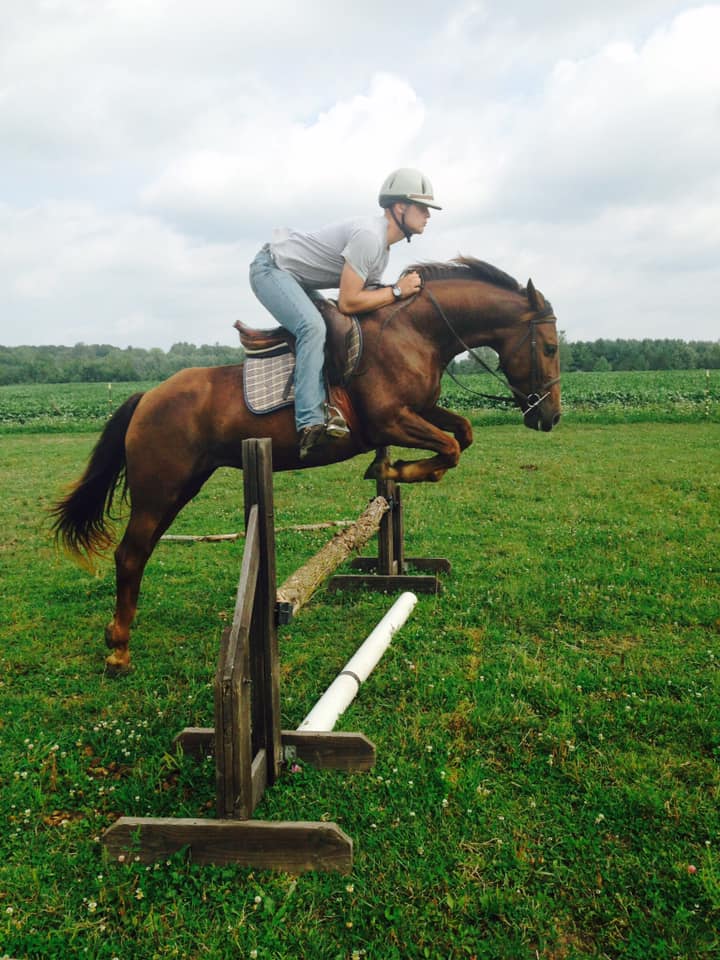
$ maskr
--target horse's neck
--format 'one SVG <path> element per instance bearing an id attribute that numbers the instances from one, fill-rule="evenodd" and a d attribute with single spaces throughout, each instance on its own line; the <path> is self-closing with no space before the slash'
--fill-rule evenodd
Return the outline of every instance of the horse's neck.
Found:
<path id="1" fill-rule="evenodd" d="M 445 364 L 462 352 L 482 346 L 490 346 L 496 349 L 500 348 L 519 321 L 525 305 L 516 293 L 479 282 L 468 284 L 440 284 L 427 287 L 431 296 L 423 298 L 426 305 L 422 321 L 416 325 L 434 340 Z"/>

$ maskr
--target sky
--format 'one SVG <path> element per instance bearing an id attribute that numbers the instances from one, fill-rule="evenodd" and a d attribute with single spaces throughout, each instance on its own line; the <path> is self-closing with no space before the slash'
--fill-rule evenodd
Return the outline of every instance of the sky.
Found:
<path id="1" fill-rule="evenodd" d="M 415 166 L 429 175 L 442 210 L 434 212 L 423 236 L 392 246 L 386 280 L 392 282 L 408 263 L 470 255 L 497 265 L 524 284 L 530 276 L 552 305 L 569 341 L 624 338 L 720 340 L 720 5 L 664 0 L 394 0 L 346 4 L 333 0 L 276 0 L 270 5 L 233 0 L 3 0 L 0 39 L 0 345 L 94 343 L 167 349 L 175 342 L 236 344 L 235 319 L 260 327 L 274 324 L 248 287 L 248 264 L 278 226 L 308 229 L 352 216 L 375 214 L 381 181 L 397 166 Z"/>

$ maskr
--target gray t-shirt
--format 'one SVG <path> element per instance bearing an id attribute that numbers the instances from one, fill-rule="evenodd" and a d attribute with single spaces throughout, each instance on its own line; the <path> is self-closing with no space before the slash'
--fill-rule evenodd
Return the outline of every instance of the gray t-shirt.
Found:
<path id="1" fill-rule="evenodd" d="M 389 250 L 387 240 L 387 222 L 384 216 L 374 217 L 360 217 L 329 225 L 307 233 L 291 230 L 276 231 L 271 246 L 271 251 L 278 267 L 290 273 L 304 287 L 316 289 L 338 288 L 342 271 L 346 261 L 365 282 L 365 286 L 382 284 L 382 276 L 389 260 Z"/>

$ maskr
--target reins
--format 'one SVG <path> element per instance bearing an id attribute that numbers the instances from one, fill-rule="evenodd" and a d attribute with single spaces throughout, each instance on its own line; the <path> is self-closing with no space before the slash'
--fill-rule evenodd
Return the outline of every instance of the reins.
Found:
<path id="1" fill-rule="evenodd" d="M 456 340 L 474 360 L 501 383 L 512 391 L 513 396 L 499 396 L 478 392 L 462 384 L 452 372 L 446 368 L 446 372 L 457 385 L 470 394 L 477 397 L 507 403 L 514 403 L 516 398 L 528 403 L 523 413 L 524 418 L 549 396 L 550 388 L 560 380 L 559 376 L 541 385 L 537 351 L 537 326 L 541 323 L 556 323 L 552 307 L 546 307 L 530 319 L 527 333 L 520 341 L 510 355 L 511 356 L 519 350 L 529 337 L 530 339 L 531 367 L 531 393 L 526 394 L 507 380 L 505 380 L 483 360 L 475 350 L 467 345 L 455 329 L 430 289 L 426 287 L 425 292 L 436 310 Z"/>

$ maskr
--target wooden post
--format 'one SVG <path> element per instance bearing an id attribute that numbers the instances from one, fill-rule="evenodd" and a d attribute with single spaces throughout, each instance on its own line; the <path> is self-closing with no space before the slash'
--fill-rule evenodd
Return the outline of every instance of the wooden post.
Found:
<path id="1" fill-rule="evenodd" d="M 248 820 L 262 793 L 262 785 L 254 786 L 254 781 L 259 777 L 264 778 L 265 770 L 253 773 L 254 756 L 249 732 L 251 728 L 251 712 L 249 640 L 260 563 L 258 506 L 254 505 L 249 514 L 245 547 L 232 627 L 223 634 L 215 682 L 215 739 L 217 816 L 221 818 L 234 817 Z"/>
<path id="2" fill-rule="evenodd" d="M 398 566 L 396 551 L 395 533 L 393 521 L 397 505 L 396 496 L 396 484 L 390 480 L 378 480 L 376 484 L 377 495 L 382 495 L 390 505 L 390 511 L 384 518 L 378 536 L 378 552 L 377 573 L 386 576 L 396 575 L 403 572 Z"/>
<path id="3" fill-rule="evenodd" d="M 279 657 L 275 614 L 276 594 L 276 574 L 272 469 L 272 446 L 269 440 L 248 439 L 242 445 L 246 522 L 254 503 L 259 507 L 259 564 L 258 591 L 254 605 L 249 637 L 250 655 L 250 681 L 252 693 L 252 733 L 253 755 L 266 750 L 265 771 L 268 785 L 272 785 L 279 774 L 282 763 L 282 749 L 280 721 Z"/>
<path id="4" fill-rule="evenodd" d="M 328 583 L 328 589 L 335 590 L 358 588 L 385 592 L 399 590 L 434 594 L 440 592 L 441 586 L 437 573 L 451 571 L 450 561 L 444 558 L 407 558 L 405 554 L 404 533 L 404 518 L 400 485 L 393 480 L 377 479 L 376 484 L 376 493 L 387 500 L 391 510 L 383 517 L 378 533 L 378 558 L 364 557 L 355 558 L 350 566 L 361 573 L 334 576 Z M 380 461 L 389 459 L 389 448 L 380 448 L 377 452 L 377 457 Z M 414 568 L 427 574 L 410 574 L 407 568 Z"/>

